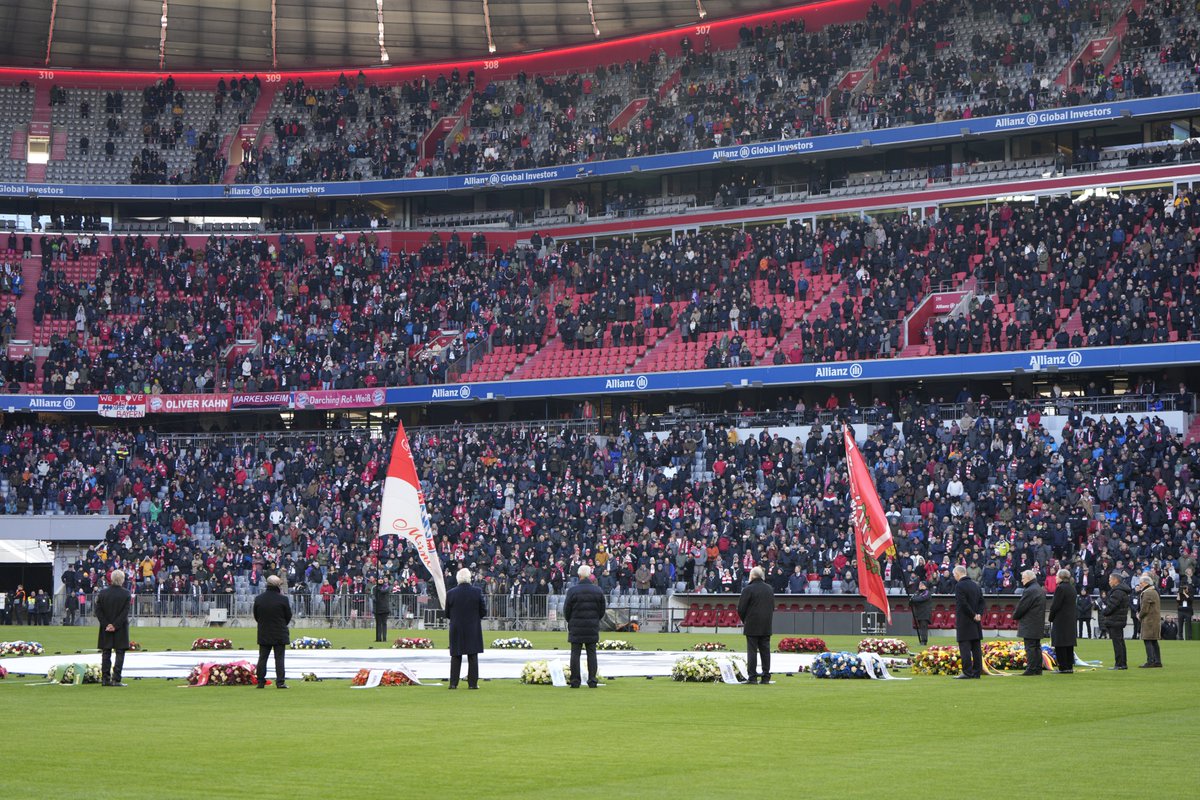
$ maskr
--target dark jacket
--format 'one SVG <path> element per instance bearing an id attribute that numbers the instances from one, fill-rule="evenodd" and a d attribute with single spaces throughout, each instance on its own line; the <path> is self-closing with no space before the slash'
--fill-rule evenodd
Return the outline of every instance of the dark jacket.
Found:
<path id="1" fill-rule="evenodd" d="M 390 615 L 391 601 L 391 593 L 386 585 L 376 583 L 372 590 L 373 608 L 375 616 L 380 617 L 386 617 Z"/>
<path id="2" fill-rule="evenodd" d="M 290 642 L 288 626 L 292 619 L 292 611 L 288 599 L 283 595 L 278 587 L 268 585 L 266 591 L 256 597 L 253 608 L 253 615 L 258 625 L 257 641 L 259 645 L 286 645 Z"/>
<path id="3" fill-rule="evenodd" d="M 967 576 L 958 581 L 955 587 L 956 615 L 956 635 L 958 641 L 967 641 L 982 639 L 982 623 L 974 619 L 975 614 L 982 616 L 984 609 L 984 603 L 983 594 L 978 584 Z"/>
<path id="4" fill-rule="evenodd" d="M 1013 618 L 1018 621 L 1018 637 L 1025 639 L 1040 639 L 1044 637 L 1046 600 L 1045 589 L 1038 583 L 1034 581 L 1024 587 L 1021 597 L 1013 614 Z"/>
<path id="5" fill-rule="evenodd" d="M 927 624 L 931 622 L 932 614 L 932 599 L 931 594 L 928 589 L 918 591 L 909 598 L 914 625 L 923 622 Z"/>
<path id="6" fill-rule="evenodd" d="M 752 580 L 741 592 L 738 605 L 738 613 L 744 624 L 744 636 L 771 636 L 775 596 L 771 587 L 763 580 Z"/>
<path id="7" fill-rule="evenodd" d="M 1075 647 L 1077 639 L 1077 627 L 1076 623 L 1077 609 L 1077 599 L 1075 587 L 1072 582 L 1060 580 L 1056 587 L 1050 606 L 1049 618 L 1051 623 L 1051 644 L 1055 647 Z"/>
<path id="8" fill-rule="evenodd" d="M 1123 628 L 1127 625 L 1130 606 L 1130 587 L 1126 584 L 1120 583 L 1115 587 L 1110 588 L 1105 604 L 1100 613 L 1102 624 L 1109 628 Z"/>
<path id="9" fill-rule="evenodd" d="M 483 593 L 479 588 L 468 583 L 457 585 L 447 592 L 445 612 L 449 622 L 449 646 L 451 656 L 461 656 L 465 654 L 477 654 L 483 652 L 483 638 L 481 620 L 487 613 L 486 603 Z"/>
<path id="10" fill-rule="evenodd" d="M 98 648 L 103 650 L 108 649 L 125 650 L 129 649 L 129 618 L 131 603 L 131 593 L 122 586 L 112 585 L 100 592 L 94 602 L 95 614 L 99 624 Z M 106 633 L 105 629 L 110 623 L 115 627 L 115 631 Z"/>
<path id="11" fill-rule="evenodd" d="M 1094 604 L 1089 594 L 1081 594 L 1077 597 L 1076 606 L 1076 613 L 1077 621 L 1085 621 L 1090 622 L 1092 618 L 1092 614 L 1094 610 Z"/>
<path id="12" fill-rule="evenodd" d="M 605 595 L 596 584 L 589 580 L 581 582 L 567 591 L 564 606 L 564 616 L 568 624 L 568 641 L 572 643 L 598 642 L 600 623 L 604 616 L 606 608 Z"/>

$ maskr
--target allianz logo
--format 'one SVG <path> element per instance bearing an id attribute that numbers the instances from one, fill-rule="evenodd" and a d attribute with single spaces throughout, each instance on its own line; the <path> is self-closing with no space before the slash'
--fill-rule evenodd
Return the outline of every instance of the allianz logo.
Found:
<path id="1" fill-rule="evenodd" d="M 1059 367 L 1064 366 L 1077 367 L 1082 364 L 1083 358 L 1080 351 L 1074 350 L 1064 355 L 1035 354 L 1030 356 L 1029 363 L 1030 370 L 1037 370 L 1052 367 Z"/>
<path id="2" fill-rule="evenodd" d="M 645 390 L 649 385 L 649 379 L 644 375 L 634 377 L 610 378 L 606 379 L 604 388 L 607 390 L 630 389 Z"/>

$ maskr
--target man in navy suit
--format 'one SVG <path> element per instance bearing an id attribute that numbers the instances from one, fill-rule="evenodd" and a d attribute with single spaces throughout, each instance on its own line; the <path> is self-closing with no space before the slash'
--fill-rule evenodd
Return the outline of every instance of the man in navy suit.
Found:
<path id="1" fill-rule="evenodd" d="M 445 612 L 449 621 L 449 636 L 451 659 L 450 689 L 456 689 L 460 679 L 463 654 L 468 658 L 468 689 L 478 689 L 478 654 L 483 652 L 482 619 L 487 613 L 486 603 L 482 591 L 470 583 L 472 575 L 469 569 L 463 568 L 457 572 L 457 585 L 446 594 Z"/>
<path id="2" fill-rule="evenodd" d="M 956 634 L 962 661 L 962 674 L 955 678 L 966 679 L 979 679 L 982 673 L 982 627 L 981 623 L 984 606 L 983 594 L 978 584 L 969 578 L 965 567 L 960 565 L 955 567 L 953 573 L 957 582 L 955 588 L 956 612 Z"/>

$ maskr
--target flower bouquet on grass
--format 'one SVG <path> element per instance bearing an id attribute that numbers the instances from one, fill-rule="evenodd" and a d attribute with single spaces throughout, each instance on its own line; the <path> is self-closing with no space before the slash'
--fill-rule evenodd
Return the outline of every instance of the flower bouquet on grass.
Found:
<path id="1" fill-rule="evenodd" d="M 909 651 L 907 643 L 897 638 L 865 638 L 860 641 L 857 648 L 858 652 L 867 652 L 882 655 L 906 656 Z"/>
<path id="2" fill-rule="evenodd" d="M 778 648 L 778 652 L 785 653 L 821 653 L 829 650 L 824 640 L 816 637 L 787 637 L 780 640 Z"/>
<path id="3" fill-rule="evenodd" d="M 842 652 L 835 653 L 825 652 L 816 656 L 811 667 L 811 673 L 817 678 L 840 679 L 846 679 L 869 678 L 866 667 L 856 653 Z"/>
<path id="4" fill-rule="evenodd" d="M 74 663 L 72 664 L 60 664 L 53 667 L 48 671 L 47 680 L 54 683 L 79 685 L 84 684 L 100 684 L 102 679 L 101 665 L 87 665 Z"/>
<path id="5" fill-rule="evenodd" d="M 412 680 L 404 672 L 388 670 L 383 673 L 379 685 L 384 686 L 405 686 L 414 685 Z M 361 668 L 351 680 L 351 686 L 365 686 L 368 681 L 371 670 Z"/>
<path id="6" fill-rule="evenodd" d="M 6 669 L 4 667 L 0 666 L 0 679 L 2 679 L 6 678 L 8 673 Z"/>
<path id="7" fill-rule="evenodd" d="M 958 646 L 931 646 L 919 654 L 913 661 L 913 670 L 915 674 L 932 675 L 958 675 L 961 671 L 961 655 Z"/>
<path id="8" fill-rule="evenodd" d="M 302 682 L 320 682 L 322 679 L 312 672 L 302 674 Z"/>
<path id="9" fill-rule="evenodd" d="M 718 682 L 722 680 L 722 676 L 720 664 L 717 659 L 711 656 L 684 656 L 676 661 L 672 669 L 671 676 L 673 680 L 681 682 Z M 745 679 L 746 671 L 744 660 L 739 657 L 733 656 L 730 660 L 739 679 Z"/>
<path id="10" fill-rule="evenodd" d="M 131 652 L 138 652 L 143 651 L 143 647 L 138 641 L 130 640 L 128 650 Z"/>
<path id="11" fill-rule="evenodd" d="M 727 651 L 729 648 L 724 642 L 702 642 L 693 646 L 691 649 L 697 652 L 714 652 Z"/>
<path id="12" fill-rule="evenodd" d="M 996 671 L 1021 670 L 1026 668 L 1027 661 L 1023 642 L 1008 640 L 984 642 L 982 646 L 983 662 L 988 669 Z"/>
<path id="13" fill-rule="evenodd" d="M 198 638 L 192 642 L 191 650 L 195 651 L 212 650 L 228 650 L 232 649 L 232 644 L 229 639 L 221 638 Z"/>
<path id="14" fill-rule="evenodd" d="M 188 684 L 192 686 L 249 686 L 257 683 L 254 667 L 247 661 L 225 663 L 203 663 L 194 667 L 189 674 L 187 680 Z"/>
<path id="15" fill-rule="evenodd" d="M 43 647 L 39 642 L 17 640 L 19 641 L 0 642 L 0 656 L 41 655 L 44 651 Z"/>
<path id="16" fill-rule="evenodd" d="M 491 648 L 496 649 L 533 649 L 533 645 L 529 640 L 519 637 L 511 637 L 509 638 L 497 639 L 492 641 Z"/>
<path id="17" fill-rule="evenodd" d="M 636 649 L 628 642 L 624 640 L 603 640 L 597 643 L 597 650 L 602 651 L 632 651 Z"/>
<path id="18" fill-rule="evenodd" d="M 553 685 L 550 667 L 550 662 L 546 660 L 537 660 L 524 663 L 519 680 L 522 684 L 536 685 Z M 569 665 L 564 664 L 563 673 L 566 680 L 570 684 L 572 672 Z M 601 676 L 597 675 L 595 680 L 601 680 Z"/>
<path id="19" fill-rule="evenodd" d="M 290 644 L 291 648 L 297 650 L 309 650 L 332 649 L 332 644 L 328 639 L 311 637 L 306 636 L 295 639 Z"/>
<path id="20" fill-rule="evenodd" d="M 392 649 L 433 649 L 433 643 L 431 639 L 422 637 L 402 637 L 396 639 L 392 645 Z"/>

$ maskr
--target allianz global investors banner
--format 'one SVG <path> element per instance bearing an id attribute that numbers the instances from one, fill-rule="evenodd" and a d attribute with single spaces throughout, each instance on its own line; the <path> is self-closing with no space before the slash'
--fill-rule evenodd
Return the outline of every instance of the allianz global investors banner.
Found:
<path id="1" fill-rule="evenodd" d="M 97 411 L 101 417 L 112 418 L 141 418 L 146 416 L 147 410 L 146 396 L 141 394 L 100 394 L 98 398 Z"/>
<path id="2" fill-rule="evenodd" d="M 309 391 L 299 391 L 294 394 L 293 407 L 300 410 L 310 409 L 315 410 L 353 408 L 365 408 L 381 406 L 385 404 L 386 391 L 382 388 L 368 389 Z"/>
<path id="3" fill-rule="evenodd" d="M 265 408 L 280 408 L 289 406 L 292 401 L 292 392 L 272 392 L 270 393 L 255 393 L 233 394 L 231 404 L 232 409 Z"/>
<path id="4" fill-rule="evenodd" d="M 228 412 L 231 407 L 231 394 L 185 394 L 183 395 L 151 395 L 147 403 L 150 413 L 219 413 Z"/>

